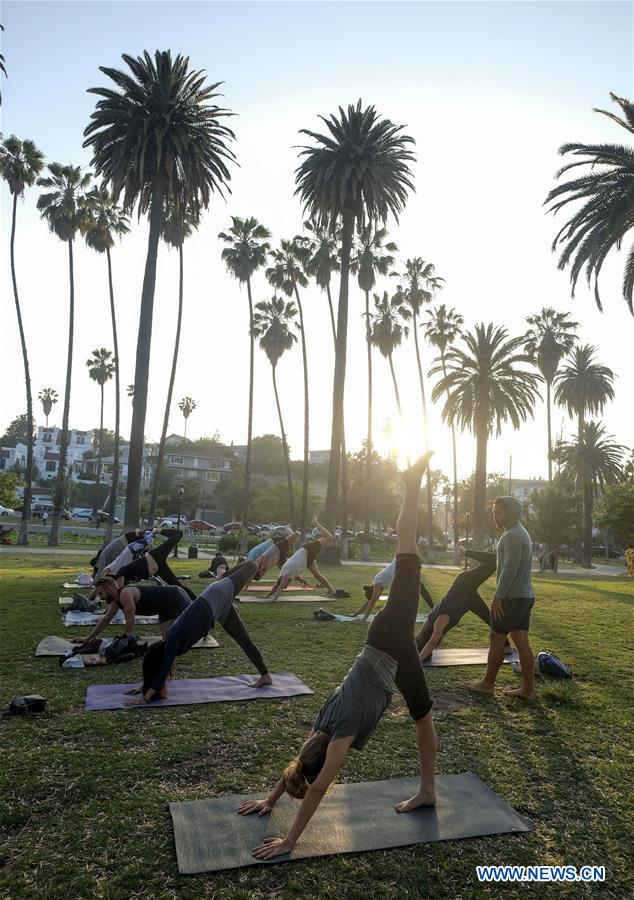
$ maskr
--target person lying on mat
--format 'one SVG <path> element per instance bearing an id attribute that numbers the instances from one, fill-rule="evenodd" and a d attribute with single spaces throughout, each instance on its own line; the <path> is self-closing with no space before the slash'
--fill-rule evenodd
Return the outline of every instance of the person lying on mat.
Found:
<path id="1" fill-rule="evenodd" d="M 479 566 L 460 572 L 455 578 L 449 590 L 438 604 L 434 606 L 428 616 L 426 621 L 415 636 L 416 643 L 420 652 L 420 659 L 424 661 L 431 657 L 433 650 L 439 646 L 447 632 L 456 626 L 468 611 L 477 616 L 490 628 L 491 622 L 489 609 L 478 593 L 478 588 L 496 571 L 496 554 L 467 549 L 461 541 L 459 547 L 460 554 L 480 562 Z M 512 652 L 512 648 L 507 640 L 507 652 Z"/>
<path id="2" fill-rule="evenodd" d="M 92 632 L 86 637 L 73 637 L 73 643 L 85 645 L 106 629 L 118 612 L 122 609 L 125 619 L 125 634 L 134 634 L 136 615 L 151 616 L 158 615 L 160 631 L 164 634 L 172 623 L 189 604 L 191 599 L 188 593 L 182 586 L 174 585 L 120 586 L 112 576 L 104 575 L 95 582 L 96 596 L 107 604 L 106 610 L 95 626 Z"/>
<path id="3" fill-rule="evenodd" d="M 389 564 L 376 574 L 371 585 L 364 585 L 364 590 L 366 601 L 353 615 L 355 617 L 362 616 L 363 620 L 367 620 L 381 594 L 390 588 L 394 577 L 396 561 L 394 558 Z M 431 610 L 433 607 L 433 601 L 421 578 L 420 587 L 420 595 L 425 601 Z"/>
<path id="4" fill-rule="evenodd" d="M 196 644 L 218 622 L 243 650 L 261 675 L 252 685 L 258 687 L 272 683 L 272 678 L 259 650 L 250 637 L 233 603 L 238 593 L 245 588 L 259 571 L 264 571 L 275 562 L 279 553 L 277 547 L 272 547 L 261 556 L 259 562 L 247 561 L 231 575 L 225 577 L 207 586 L 200 596 L 191 602 L 171 626 L 163 640 L 152 644 L 144 656 L 142 665 L 143 679 L 141 688 L 130 689 L 127 693 L 140 693 L 141 697 L 128 701 L 126 705 L 137 705 L 167 697 L 167 681 L 172 675 L 175 658 L 184 654 Z"/>
<path id="5" fill-rule="evenodd" d="M 322 574 L 317 566 L 316 561 L 323 547 L 333 542 L 335 538 L 317 520 L 315 515 L 312 523 L 318 530 L 321 537 L 317 540 L 308 542 L 298 549 L 283 565 L 280 571 L 280 575 L 276 583 L 265 599 L 275 601 L 291 582 L 299 576 L 307 568 L 320 585 L 324 587 L 328 592 L 327 596 L 334 597 L 336 593 L 334 588 Z"/>
<path id="6" fill-rule="evenodd" d="M 277 785 L 265 800 L 244 802 L 239 809 L 240 814 L 248 815 L 256 812 L 260 815 L 270 812 L 284 792 L 302 801 L 290 831 L 283 837 L 270 837 L 253 850 L 253 857 L 267 859 L 291 852 L 343 764 L 350 749 L 361 750 L 372 735 L 396 688 L 402 693 L 415 724 L 421 777 L 420 788 L 414 796 L 395 805 L 396 812 L 404 813 L 421 806 L 434 806 L 436 801 L 435 784 L 436 737 L 431 711 L 432 706 L 414 637 L 414 627 L 418 609 L 421 561 L 417 551 L 416 530 L 421 480 L 432 453 L 428 453 L 403 474 L 405 493 L 397 524 L 397 554 L 394 578 L 386 605 L 376 616 L 368 630 L 366 644 L 343 681 L 322 705 L 308 737 L 296 757 L 284 771 Z"/>

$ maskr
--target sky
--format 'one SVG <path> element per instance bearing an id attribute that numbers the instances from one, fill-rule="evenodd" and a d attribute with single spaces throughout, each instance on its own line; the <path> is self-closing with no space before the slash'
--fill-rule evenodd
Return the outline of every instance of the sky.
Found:
<path id="1" fill-rule="evenodd" d="M 616 398 L 602 416 L 609 432 L 622 444 L 633 446 L 634 323 L 621 296 L 621 276 L 627 248 L 607 260 L 602 277 L 604 312 L 599 313 L 584 281 L 571 301 L 567 272 L 559 272 L 550 246 L 558 223 L 542 206 L 561 161 L 557 148 L 566 141 L 618 142 L 626 133 L 592 108 L 610 108 L 610 94 L 633 97 L 633 4 L 628 2 L 281 2 L 104 2 L 2 2 L 2 48 L 10 78 L 2 81 L 2 133 L 33 139 L 51 162 L 80 164 L 89 170 L 91 158 L 81 141 L 96 99 L 86 88 L 109 84 L 99 66 L 123 67 L 120 56 L 167 48 L 189 56 L 193 68 L 206 70 L 210 83 L 223 81 L 221 104 L 237 114 L 231 121 L 239 166 L 232 167 L 231 194 L 214 198 L 198 232 L 185 245 L 185 312 L 170 431 L 183 433 L 178 401 L 189 394 L 198 404 L 187 425 L 192 438 L 219 432 L 223 441 L 246 442 L 248 382 L 248 310 L 246 294 L 224 269 L 217 236 L 233 215 L 254 216 L 272 230 L 273 243 L 301 232 L 303 210 L 293 194 L 301 127 L 320 131 L 319 117 L 361 98 L 416 139 L 415 188 L 399 221 L 388 221 L 389 237 L 398 244 L 397 264 L 416 254 L 433 263 L 446 284 L 436 299 L 462 313 L 467 330 L 478 322 L 494 322 L 515 335 L 525 332 L 525 317 L 548 305 L 573 314 L 580 339 L 596 346 L 598 359 L 616 372 Z M 36 210 L 37 187 L 18 204 L 16 266 L 35 394 L 46 385 L 60 393 L 50 424 L 61 424 L 68 327 L 68 271 L 66 247 L 50 233 Z M 98 426 L 98 391 L 84 364 L 94 347 L 112 348 L 105 260 L 78 242 L 75 251 L 76 323 L 70 424 L 81 429 Z M 402 454 L 422 451 L 421 409 L 412 336 L 393 354 L 406 421 L 399 431 L 388 363 L 375 352 L 375 440 L 382 453 L 395 444 Z M 159 438 L 173 346 L 178 284 L 178 255 L 162 244 L 159 252 L 146 437 Z M 333 352 L 326 297 L 314 286 L 303 296 L 308 344 L 311 450 L 330 446 Z M 148 227 L 135 219 L 133 231 L 112 253 L 119 326 L 122 386 L 132 382 Z M 0 428 L 25 409 L 22 368 L 8 262 L 11 198 L 2 185 L 2 271 L 3 371 L 12 373 L 11 389 L 2 394 Z M 544 477 L 547 471 L 545 409 L 539 402 L 532 421 L 489 442 L 488 471 L 507 473 L 511 456 L 514 478 Z M 358 450 L 365 436 L 367 391 L 362 294 L 351 282 L 346 404 L 348 450 Z M 278 364 L 281 399 L 293 458 L 301 458 L 304 432 L 300 345 Z M 279 433 L 270 370 L 263 352 L 256 350 L 254 434 Z M 429 415 L 435 465 L 450 474 L 450 434 L 437 405 Z M 465 433 L 459 437 L 459 477 L 469 476 L 475 464 L 475 440 Z M 254 300 L 269 299 L 273 293 L 261 270 L 253 279 Z M 555 433 L 572 434 L 572 425 L 559 409 L 552 416 Z M 122 433 L 128 437 L 132 406 L 122 393 Z M 113 388 L 106 388 L 106 427 L 114 421 Z M 376 289 L 394 291 L 397 281 L 385 278 Z M 426 370 L 435 354 L 424 344 Z"/>

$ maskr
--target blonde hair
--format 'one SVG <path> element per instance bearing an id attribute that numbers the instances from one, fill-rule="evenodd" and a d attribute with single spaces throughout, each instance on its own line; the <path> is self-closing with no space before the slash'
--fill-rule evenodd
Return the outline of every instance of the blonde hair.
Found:
<path id="1" fill-rule="evenodd" d="M 304 742 L 297 755 L 286 768 L 282 775 L 282 779 L 285 791 L 292 797 L 299 799 L 303 799 L 309 786 L 313 783 L 319 774 L 325 761 L 328 746 L 330 742 L 330 736 L 322 731 L 318 731 Z"/>

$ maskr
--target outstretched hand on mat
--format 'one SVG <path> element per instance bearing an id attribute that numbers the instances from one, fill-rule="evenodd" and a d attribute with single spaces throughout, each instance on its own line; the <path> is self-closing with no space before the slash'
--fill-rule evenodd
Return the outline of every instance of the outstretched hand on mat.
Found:
<path id="1" fill-rule="evenodd" d="M 252 856 L 258 859 L 270 859 L 274 857 L 287 854 L 291 852 L 294 847 L 287 840 L 275 837 L 269 837 L 264 839 L 263 843 L 252 850 Z"/>
<path id="2" fill-rule="evenodd" d="M 273 809 L 274 804 L 265 799 L 258 801 L 253 800 L 242 803 L 238 811 L 240 815 L 250 815 L 256 812 L 260 816 L 267 814 Z"/>

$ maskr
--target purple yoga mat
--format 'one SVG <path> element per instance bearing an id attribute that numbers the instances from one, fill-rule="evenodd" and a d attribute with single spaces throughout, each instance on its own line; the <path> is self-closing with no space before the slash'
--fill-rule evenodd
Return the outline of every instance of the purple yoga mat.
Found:
<path id="1" fill-rule="evenodd" d="M 107 685 L 107 684 L 88 686 L 85 704 L 86 711 L 120 709 L 150 709 L 167 706 L 199 704 L 226 701 L 239 701 L 261 699 L 271 699 L 313 694 L 312 690 L 308 687 L 294 674 L 289 672 L 272 673 L 273 684 L 256 688 L 251 686 L 258 676 L 249 675 L 224 676 L 208 679 L 193 679 L 171 680 L 168 685 L 168 698 L 145 705 L 126 707 L 124 701 L 131 698 L 123 693 L 127 689 L 139 686 L 140 683 Z"/>

